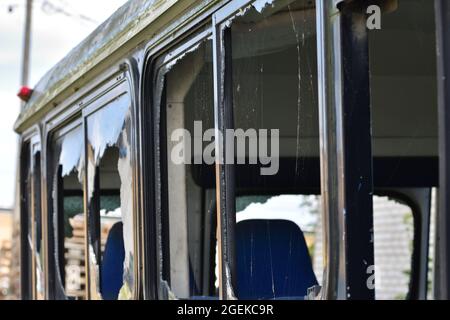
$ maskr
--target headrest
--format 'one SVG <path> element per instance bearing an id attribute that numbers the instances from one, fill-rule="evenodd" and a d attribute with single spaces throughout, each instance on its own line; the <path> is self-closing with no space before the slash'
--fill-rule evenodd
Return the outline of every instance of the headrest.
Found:
<path id="1" fill-rule="evenodd" d="M 236 228 L 237 272 L 237 295 L 239 299 L 271 299 L 295 297 L 303 297 L 307 295 L 307 289 L 317 284 L 307 246 L 302 231 L 294 222 L 285 220 L 246 220 L 238 223 Z"/>

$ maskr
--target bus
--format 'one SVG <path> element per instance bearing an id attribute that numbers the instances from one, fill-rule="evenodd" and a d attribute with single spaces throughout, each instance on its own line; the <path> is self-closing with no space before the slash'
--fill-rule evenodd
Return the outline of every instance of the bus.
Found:
<path id="1" fill-rule="evenodd" d="M 22 299 L 49 300 L 217 300 L 299 300 L 450 299 L 450 129 L 450 4 L 444 0 L 130 0 L 57 64 L 31 89 L 23 88 L 20 95 L 26 103 L 14 126 L 20 137 L 19 200 L 20 219 L 20 287 Z"/>

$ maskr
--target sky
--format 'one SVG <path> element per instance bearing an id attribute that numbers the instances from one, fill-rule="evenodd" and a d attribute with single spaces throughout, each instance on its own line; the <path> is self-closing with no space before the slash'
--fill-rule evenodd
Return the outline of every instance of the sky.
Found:
<path id="1" fill-rule="evenodd" d="M 33 11 L 30 86 L 33 87 L 45 73 L 97 27 L 102 22 L 127 1 L 125 0 L 34 0 Z M 20 102 L 16 95 L 20 87 L 20 77 L 25 9 L 25 0 L 0 0 L 0 208 L 11 208 L 14 204 L 15 181 L 17 157 L 18 137 L 13 131 L 13 126 L 19 112 Z"/>
<path id="2" fill-rule="evenodd" d="M 236 218 L 237 222 L 256 219 L 271 220 L 287 220 L 296 223 L 301 230 L 304 231 L 315 232 L 315 226 L 318 220 L 318 213 L 311 210 L 317 206 L 317 196 L 289 195 L 281 195 L 269 198 L 265 203 L 259 203 L 255 202 L 251 203 L 243 210 L 236 213 Z M 305 206 L 305 200 L 309 200 L 314 206 Z"/>

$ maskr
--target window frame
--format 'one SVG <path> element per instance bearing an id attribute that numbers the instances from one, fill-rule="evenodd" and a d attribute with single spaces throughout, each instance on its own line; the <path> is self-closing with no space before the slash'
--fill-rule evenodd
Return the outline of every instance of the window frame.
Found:
<path id="1" fill-rule="evenodd" d="M 355 41 L 353 24 L 364 24 L 361 30 L 365 30 L 365 18 L 358 17 L 343 1 L 333 1 L 317 0 L 316 5 L 319 84 L 319 104 L 321 183 L 325 195 L 323 199 L 324 247 L 326 265 L 323 289 L 320 294 L 321 299 L 361 299 L 374 300 L 376 291 L 366 284 L 374 274 L 373 216 L 372 196 L 373 192 L 373 162 L 371 149 L 370 98 L 367 36 L 365 41 Z M 233 128 L 231 101 L 232 94 L 231 81 L 231 52 L 229 28 L 226 24 L 241 10 L 254 2 L 241 0 L 229 3 L 213 15 L 216 129 L 222 131 Z M 235 207 L 234 166 L 218 165 L 219 181 L 217 185 L 219 202 L 218 211 L 220 219 L 222 260 L 219 265 L 221 280 L 220 296 L 224 299 L 234 299 L 235 268 L 234 235 Z M 353 124 L 345 114 L 351 114 L 360 118 L 362 123 Z M 356 159 L 356 145 L 365 147 Z M 333 57 L 332 64 L 328 65 L 329 56 Z M 351 92 L 357 92 L 357 96 L 352 96 Z M 352 57 L 352 63 L 345 63 Z M 367 212 L 361 216 L 358 211 Z M 355 64 L 364 68 L 354 68 Z M 359 104 L 365 108 L 355 108 Z M 220 154 L 224 158 L 224 149 Z M 355 172 L 349 168 L 357 168 Z M 360 58 L 355 62 L 355 56 Z"/>
<path id="2" fill-rule="evenodd" d="M 35 248 L 36 238 L 34 222 L 36 214 L 36 210 L 40 210 L 41 222 L 41 229 L 42 237 L 45 243 L 45 235 L 43 219 L 42 200 L 42 192 L 43 188 L 42 179 L 42 155 L 41 132 L 39 125 L 35 125 L 24 134 L 20 144 L 21 148 L 19 157 L 20 161 L 20 228 L 20 241 L 21 245 L 20 254 L 21 265 L 20 269 L 21 291 L 21 295 L 22 299 L 29 300 L 37 299 L 36 282 L 36 252 Z M 35 206 L 36 201 L 35 182 L 39 182 L 41 186 L 41 190 L 39 197 L 40 209 Z M 35 154 L 40 153 L 40 160 L 39 177 L 35 176 L 36 171 Z M 44 265 L 42 266 L 45 271 L 45 245 L 41 249 L 41 253 L 44 257 Z M 45 289 L 45 280 L 44 282 L 44 291 Z M 27 184 L 23 183 L 27 180 Z"/>
<path id="3" fill-rule="evenodd" d="M 347 254 L 349 247 L 365 257 L 368 264 L 373 266 L 373 244 L 369 241 L 373 233 L 373 214 L 367 214 L 361 221 L 364 225 L 364 231 L 357 231 L 357 219 L 345 219 L 341 213 L 347 208 L 346 200 L 355 184 L 343 169 L 347 159 L 342 154 L 344 143 L 342 115 L 344 98 L 348 99 L 343 90 L 344 85 L 362 89 L 361 101 L 367 98 L 368 84 L 352 83 L 350 73 L 345 73 L 339 61 L 344 57 L 350 56 L 352 51 L 358 49 L 355 43 L 349 42 L 342 43 L 341 35 L 348 33 L 347 42 L 351 37 L 352 33 L 348 26 L 353 16 L 346 16 L 345 25 L 339 14 L 341 0 L 332 2 L 316 0 L 317 24 L 320 111 L 321 173 L 322 187 L 332 192 L 323 202 L 324 221 L 328 229 L 325 233 L 325 252 L 327 264 L 324 280 L 325 285 L 320 297 L 330 299 L 374 299 L 374 290 L 366 288 L 366 281 L 374 274 L 368 274 L 368 269 L 355 267 L 349 280 L 349 269 L 361 260 L 359 256 L 351 256 Z M 216 165 L 216 192 L 220 205 L 217 209 L 219 229 L 220 249 L 219 259 L 220 271 L 220 299 L 232 299 L 234 255 L 233 244 L 233 225 L 227 225 L 233 222 L 235 190 L 233 182 L 233 167 Z M 214 76 L 215 130 L 223 130 L 230 127 L 230 114 L 225 112 L 231 88 L 223 76 L 230 75 L 230 64 L 223 61 L 230 49 L 226 34 L 222 34 L 220 27 L 243 8 L 251 4 L 254 0 L 237 0 L 226 4 L 212 13 L 212 23 Z M 162 297 L 160 278 L 162 252 L 156 236 L 161 230 L 160 218 L 144 217 L 144 235 L 146 246 L 144 257 L 144 296 L 148 298 Z M 152 108 L 152 103 L 154 88 L 147 84 L 155 84 L 155 58 L 172 49 L 169 41 L 154 50 L 147 50 L 143 76 L 143 135 L 155 141 L 159 136 L 159 117 Z M 152 196 L 146 198 L 143 205 L 146 212 L 155 212 L 156 217 L 161 211 L 161 181 L 158 176 L 159 170 L 157 163 L 160 159 L 154 146 L 148 147 L 142 146 L 144 158 L 155 161 L 154 165 L 143 164 L 143 185 L 153 187 Z M 373 188 L 371 166 L 372 168 L 371 152 L 366 150 L 363 157 L 367 158 L 366 166 L 361 166 L 368 179 L 364 186 L 365 195 L 360 202 L 365 207 L 372 202 L 370 196 Z M 362 236 L 365 240 L 363 249 L 353 245 L 349 246 L 348 235 L 345 230 L 349 228 L 352 239 Z M 361 131 L 363 139 L 370 137 L 366 126 L 362 125 L 354 131 Z M 340 75 L 337 88 L 333 90 L 330 85 L 335 79 L 335 74 Z M 331 54 L 333 59 L 331 67 L 326 65 L 327 58 Z M 364 77 L 368 74 L 368 70 L 364 69 L 358 74 Z M 340 19 L 330 19 L 337 13 Z M 364 62 L 367 56 L 363 56 L 360 62 Z M 189 32 L 185 32 L 184 37 L 188 36 Z M 186 46 L 192 45 L 188 40 Z M 346 240 L 341 240 L 347 234 Z M 358 72 L 353 69 L 349 72 Z"/>
<path id="4" fill-rule="evenodd" d="M 445 0 L 436 0 L 435 5 L 437 49 L 437 68 L 438 100 L 438 112 L 439 118 L 438 122 L 439 132 L 439 175 L 438 208 L 436 218 L 435 259 L 434 266 L 435 274 L 433 283 L 435 284 L 433 295 L 435 299 L 446 300 L 450 299 L 450 203 L 449 199 L 450 193 L 450 166 L 448 163 L 450 156 L 450 115 L 449 111 L 450 103 L 450 98 L 448 89 L 449 85 L 450 63 L 449 64 L 450 53 L 450 45 L 448 32 L 450 25 L 450 8 L 449 3 Z"/>
<path id="5" fill-rule="evenodd" d="M 46 137 L 46 166 L 45 170 L 46 174 L 46 181 L 47 197 L 46 201 L 47 213 L 47 218 L 46 225 L 48 229 L 48 235 L 47 246 L 48 254 L 47 283 L 48 289 L 47 298 L 54 300 L 62 300 L 68 298 L 62 285 L 59 281 L 60 274 L 59 272 L 60 268 L 57 264 L 57 256 L 60 252 L 58 250 L 60 245 L 60 242 L 56 248 L 56 242 L 59 236 L 60 230 L 56 230 L 52 219 L 56 219 L 58 225 L 61 218 L 57 207 L 54 209 L 54 203 L 58 200 L 53 199 L 54 189 L 54 180 L 56 173 L 57 166 L 53 162 L 55 144 L 56 140 L 64 136 L 70 132 L 79 128 L 82 130 L 82 123 L 80 118 L 76 115 L 67 119 L 63 122 L 51 127 L 48 127 L 49 131 Z"/>
<path id="6" fill-rule="evenodd" d="M 180 24 L 178 20 L 171 23 L 165 30 L 171 30 L 171 32 L 165 32 L 148 40 L 143 51 L 143 66 L 139 68 L 142 72 L 139 80 L 141 87 L 139 95 L 142 106 L 140 110 L 140 136 L 144 139 L 155 140 L 153 102 L 153 71 L 157 57 L 179 44 L 203 28 L 211 28 L 211 16 L 226 4 L 229 0 L 212 1 L 211 4 L 205 7 L 186 14 L 184 22 Z M 160 187 L 160 182 L 155 180 L 156 174 L 154 161 L 157 161 L 154 145 L 146 143 L 140 143 L 140 149 L 141 155 L 140 159 L 141 177 L 140 184 L 142 188 L 141 193 L 143 194 L 141 202 L 142 208 L 142 230 L 143 244 L 141 261 L 142 260 L 143 299 L 154 300 L 160 298 L 159 292 L 158 263 L 158 245 L 156 236 L 159 226 L 155 217 L 156 207 L 156 189 Z M 144 214 L 150 212 L 155 214 Z"/>
<path id="7" fill-rule="evenodd" d="M 146 206 L 148 206 L 146 212 L 154 212 L 154 218 L 146 216 L 144 221 L 146 249 L 144 255 L 146 278 L 147 276 L 145 295 L 151 299 L 169 299 L 169 293 L 165 284 L 165 279 L 170 281 L 167 274 L 163 275 L 163 270 L 170 270 L 170 253 L 162 249 L 169 244 L 168 233 L 168 223 L 166 218 L 168 211 L 167 186 L 167 165 L 162 159 L 166 157 L 165 138 L 163 134 L 165 125 L 161 110 L 154 105 L 155 94 L 158 89 L 163 89 L 161 99 L 164 95 L 165 85 L 161 88 L 158 83 L 163 67 L 181 58 L 186 54 L 212 37 L 212 30 L 208 24 L 202 24 L 185 34 L 183 39 L 176 43 L 147 54 L 146 65 L 144 72 L 144 92 L 145 100 L 143 118 L 148 121 L 144 127 L 143 133 L 145 137 L 149 137 L 153 143 L 144 153 L 153 160 L 153 165 L 145 165 L 144 185 L 153 187 L 153 198 L 147 200 Z M 164 234 L 164 240 L 160 240 Z"/>
<path id="8" fill-rule="evenodd" d="M 215 91 L 216 130 L 223 132 L 234 128 L 232 103 L 233 97 L 232 87 L 231 46 L 231 29 L 227 24 L 245 8 L 257 1 L 251 0 L 241 0 L 230 2 L 215 13 L 212 18 L 214 35 Z M 236 210 L 235 165 L 217 165 L 217 171 L 220 180 L 217 184 L 218 199 L 221 203 L 218 207 L 219 227 L 222 230 L 219 247 L 222 253 L 222 260 L 219 260 L 220 294 L 221 299 L 230 300 L 236 299 L 233 291 L 236 286 L 236 256 L 234 244 Z M 322 169 L 328 165 L 326 154 L 321 146 L 320 156 Z M 221 148 L 220 156 L 224 159 L 226 150 Z M 322 178 L 322 184 L 324 188 L 329 177 Z M 320 129 L 320 138 L 322 146 L 323 129 Z M 226 137 L 222 137 L 222 146 L 226 145 Z M 326 243 L 324 243 L 325 254 L 329 256 Z M 321 128 L 324 119 L 319 115 L 319 120 Z M 316 0 L 316 13 L 319 9 L 318 3 L 322 0 Z M 320 64 L 319 54 L 318 50 L 318 64 Z M 324 277 L 324 282 L 330 278 Z M 328 240 L 328 235 L 323 238 Z M 319 26 L 319 18 L 316 25 Z M 319 74 L 319 84 L 321 79 Z M 325 218 L 325 222 L 330 220 Z M 319 33 L 317 37 L 319 42 Z"/>
<path id="9" fill-rule="evenodd" d="M 373 236 L 373 160 L 371 148 L 370 96 L 368 50 L 368 37 L 361 34 L 367 32 L 365 25 L 368 16 L 355 14 L 346 2 L 339 0 L 330 1 L 316 0 L 317 20 L 319 88 L 319 107 L 321 154 L 321 175 L 323 191 L 323 212 L 325 256 L 324 286 L 320 295 L 322 299 L 356 299 L 371 300 L 375 299 L 375 287 L 367 285 L 374 280 L 375 270 Z M 358 123 L 352 123 L 349 114 L 359 119 Z M 353 34 L 357 30 L 363 31 L 357 37 Z M 361 215 L 358 211 L 366 213 Z"/>
<path id="10" fill-rule="evenodd" d="M 138 299 L 140 295 L 141 270 L 139 253 L 140 247 L 139 241 L 140 233 L 139 221 L 141 216 L 139 198 L 139 168 L 137 160 L 140 156 L 137 138 L 139 113 L 138 106 L 138 96 L 136 88 L 137 78 L 137 68 L 135 60 L 129 59 L 121 62 L 107 70 L 102 74 L 79 95 L 74 99 L 70 99 L 67 105 L 63 105 L 55 111 L 49 113 L 44 121 L 45 125 L 45 152 L 46 160 L 41 159 L 42 164 L 45 161 L 45 184 L 46 199 L 45 206 L 48 211 L 47 216 L 53 215 L 52 184 L 52 176 L 54 169 L 47 159 L 51 159 L 53 155 L 54 135 L 60 133 L 64 134 L 80 125 L 83 135 L 83 147 L 82 158 L 85 164 L 83 168 L 83 204 L 86 223 L 88 218 L 87 201 L 87 156 L 86 149 L 88 144 L 85 124 L 88 116 L 102 108 L 106 104 L 125 92 L 130 96 L 131 125 L 130 150 L 133 175 L 132 180 L 133 220 L 133 249 L 135 254 L 134 269 L 134 290 L 133 299 Z M 62 291 L 57 289 L 55 281 L 57 267 L 55 263 L 54 255 L 57 254 L 52 247 L 50 238 L 47 245 L 48 253 L 47 283 L 48 291 L 45 298 L 54 299 L 68 299 Z M 89 257 L 87 253 L 88 239 L 88 228 L 85 228 L 85 270 L 86 282 L 85 295 L 87 300 L 91 300 L 94 296 L 91 292 L 91 286 L 89 274 Z M 51 219 L 46 222 L 49 236 L 54 237 Z M 119 87 L 122 91 L 115 91 Z"/>
<path id="11" fill-rule="evenodd" d="M 37 225 L 35 225 L 37 213 L 39 209 L 40 221 L 40 235 L 42 240 L 40 254 L 43 258 L 42 272 L 44 277 L 41 279 L 45 297 L 45 235 L 43 227 L 44 225 L 42 205 L 42 191 L 43 187 L 42 180 L 42 148 L 40 140 L 40 137 L 35 136 L 31 141 L 31 169 L 32 179 L 31 188 L 32 200 L 31 198 L 32 206 L 32 232 L 33 254 L 32 262 L 33 268 L 33 300 L 39 300 L 43 298 L 38 296 L 37 287 L 37 263 L 38 255 L 35 247 L 39 239 L 37 237 Z M 39 163 L 36 163 L 36 158 L 39 153 Z M 39 183 L 39 190 L 36 190 L 36 184 Z M 39 202 L 37 202 L 37 197 L 39 198 Z"/>
<path id="12" fill-rule="evenodd" d="M 99 237 L 99 234 L 92 235 L 90 226 L 93 216 L 90 208 L 88 204 L 87 193 L 89 188 L 88 183 L 88 167 L 87 165 L 90 161 L 87 151 L 90 145 L 87 136 L 87 126 L 88 118 L 109 105 L 113 101 L 117 98 L 124 95 L 128 95 L 131 103 L 130 108 L 131 133 L 130 142 L 130 159 L 133 173 L 132 182 L 132 191 L 133 223 L 132 227 L 133 235 L 133 249 L 134 257 L 133 272 L 134 278 L 132 299 L 138 299 L 140 296 L 140 279 L 139 238 L 139 229 L 138 190 L 137 184 L 138 180 L 136 159 L 138 158 L 136 145 L 137 141 L 136 134 L 138 128 L 136 124 L 137 105 L 136 100 L 132 77 L 132 64 L 128 62 L 122 65 L 124 70 L 114 77 L 114 82 L 107 89 L 102 92 L 82 110 L 82 116 L 84 139 L 84 159 L 85 163 L 84 174 L 84 189 L 85 193 L 84 202 L 87 227 L 86 228 L 86 251 L 85 251 L 87 287 L 88 288 L 87 299 L 97 299 L 101 294 L 94 285 L 91 274 L 96 271 L 91 269 L 90 258 L 88 253 L 91 237 Z M 94 189 L 93 199 L 97 193 Z"/>

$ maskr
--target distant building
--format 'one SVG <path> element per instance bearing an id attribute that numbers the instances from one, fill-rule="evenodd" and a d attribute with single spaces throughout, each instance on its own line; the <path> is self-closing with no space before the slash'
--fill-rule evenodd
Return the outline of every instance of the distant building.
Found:
<path id="1" fill-rule="evenodd" d="M 413 218 L 411 208 L 387 197 L 378 197 L 374 196 L 374 234 L 376 299 L 381 300 L 390 300 L 405 299 L 409 289 L 409 284 L 411 267 L 413 232 Z M 322 236 L 322 226 L 320 216 L 316 229 L 316 235 L 315 248 L 313 258 L 314 269 L 319 282 L 322 283 L 323 273 L 323 245 L 321 240 Z"/>
<path id="2" fill-rule="evenodd" d="M 0 300 L 5 298 L 9 296 L 10 290 L 11 259 L 11 252 L 13 217 L 12 210 L 0 209 Z"/>
<path id="3" fill-rule="evenodd" d="M 12 210 L 8 209 L 1 209 L 0 207 L 0 243 L 4 241 L 5 240 L 11 240 L 12 232 L 12 218 L 13 220 L 12 214 Z"/>

